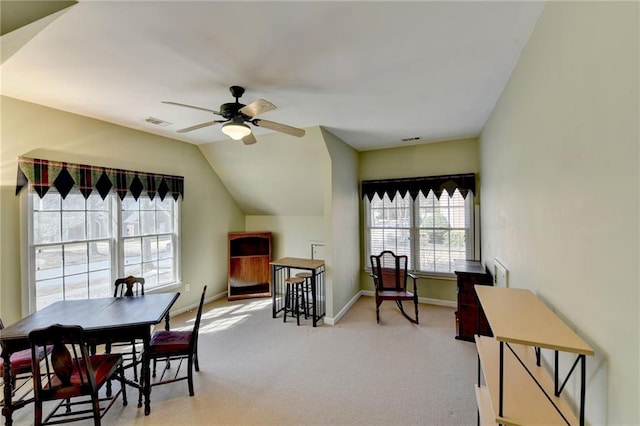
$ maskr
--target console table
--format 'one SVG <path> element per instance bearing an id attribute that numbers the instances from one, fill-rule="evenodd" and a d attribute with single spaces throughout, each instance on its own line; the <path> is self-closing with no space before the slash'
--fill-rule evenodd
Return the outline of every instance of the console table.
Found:
<path id="1" fill-rule="evenodd" d="M 594 355 L 593 349 L 586 343 L 529 290 L 476 285 L 475 290 L 495 337 L 476 336 L 478 356 L 478 382 L 476 393 L 478 406 L 479 424 L 494 424 L 513 425 L 536 424 L 552 425 L 557 424 L 568 425 L 585 424 L 584 414 L 586 371 L 586 355 Z M 574 413 L 570 406 L 561 395 L 568 380 L 578 366 L 580 373 L 580 395 L 575 397 L 579 410 L 579 419 Z M 562 379 L 559 374 L 559 352 L 574 353 L 576 358 L 566 377 Z M 541 363 L 541 349 L 551 349 L 554 353 L 553 378 Z M 481 382 L 481 372 L 485 379 L 485 386 Z"/>

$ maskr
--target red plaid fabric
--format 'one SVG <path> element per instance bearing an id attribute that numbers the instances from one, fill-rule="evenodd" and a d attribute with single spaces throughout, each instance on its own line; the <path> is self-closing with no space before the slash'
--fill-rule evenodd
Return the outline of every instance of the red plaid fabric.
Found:
<path id="1" fill-rule="evenodd" d="M 88 198 L 95 188 L 103 199 L 114 189 L 121 199 L 130 194 L 137 200 L 141 194 L 146 193 L 152 199 L 158 194 L 162 201 L 169 193 L 176 202 L 180 197 L 184 198 L 184 177 L 129 170 L 108 168 L 104 167 L 20 157 L 18 161 L 18 172 L 16 188 L 16 196 L 29 183 L 42 198 L 53 185 L 64 199 L 75 185 L 77 186 L 84 197 Z"/>

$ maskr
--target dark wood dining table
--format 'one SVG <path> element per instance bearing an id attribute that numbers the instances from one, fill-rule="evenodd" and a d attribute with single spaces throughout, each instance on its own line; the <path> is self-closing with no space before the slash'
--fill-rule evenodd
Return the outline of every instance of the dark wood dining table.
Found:
<path id="1" fill-rule="evenodd" d="M 167 318 L 170 310 L 181 293 L 160 293 L 134 297 L 117 297 L 58 301 L 24 318 L 0 331 L 0 342 L 4 364 L 4 404 L 2 411 L 7 426 L 12 425 L 12 412 L 25 404 L 16 405 L 12 404 L 12 386 L 10 360 L 11 354 L 30 347 L 28 336 L 30 331 L 54 324 L 79 325 L 84 329 L 85 339 L 93 344 L 100 344 L 108 342 L 130 341 L 132 339 L 143 339 L 145 350 L 149 345 L 152 327 Z M 142 368 L 142 376 L 139 384 L 127 382 L 139 388 L 140 394 L 138 406 L 142 406 L 142 395 L 144 395 L 145 415 L 150 414 L 150 367 L 148 361 Z"/>

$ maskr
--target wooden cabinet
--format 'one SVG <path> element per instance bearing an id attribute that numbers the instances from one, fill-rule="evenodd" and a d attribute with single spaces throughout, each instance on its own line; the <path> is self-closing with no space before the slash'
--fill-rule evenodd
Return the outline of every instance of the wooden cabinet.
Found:
<path id="1" fill-rule="evenodd" d="M 271 232 L 235 232 L 228 235 L 228 300 L 255 297 L 266 297 L 271 296 L 271 276 L 270 272 L 271 250 Z"/>
<path id="2" fill-rule="evenodd" d="M 476 336 L 476 345 L 480 361 L 476 391 L 479 417 L 478 425 L 528 425 L 532 424 L 557 425 L 585 425 L 584 409 L 586 378 L 586 355 L 594 355 L 594 350 L 528 289 L 476 286 L 476 290 L 495 337 Z M 562 395 L 564 384 L 575 371 L 579 377 L 579 389 L 575 389 L 574 400 L 579 415 L 575 415 L 572 405 Z M 541 361 L 541 352 L 548 349 L 555 359 L 546 368 Z M 562 356 L 564 366 L 560 364 L 559 352 L 565 352 Z M 570 354 L 576 355 L 575 363 L 570 367 L 574 360 Z M 484 384 L 480 383 L 481 373 L 484 377 Z"/>
<path id="3" fill-rule="evenodd" d="M 456 339 L 473 342 L 476 334 L 491 336 L 491 330 L 480 305 L 473 285 L 493 285 L 493 280 L 491 274 L 477 261 L 455 260 L 455 271 L 457 279 Z"/>

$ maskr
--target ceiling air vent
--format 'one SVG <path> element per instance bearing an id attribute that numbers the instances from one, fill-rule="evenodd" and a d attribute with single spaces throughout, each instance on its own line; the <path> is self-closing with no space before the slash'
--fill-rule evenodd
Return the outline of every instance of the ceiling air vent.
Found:
<path id="1" fill-rule="evenodd" d="M 165 127 L 171 125 L 172 123 L 153 117 L 147 117 L 144 121 L 158 126 Z"/>

